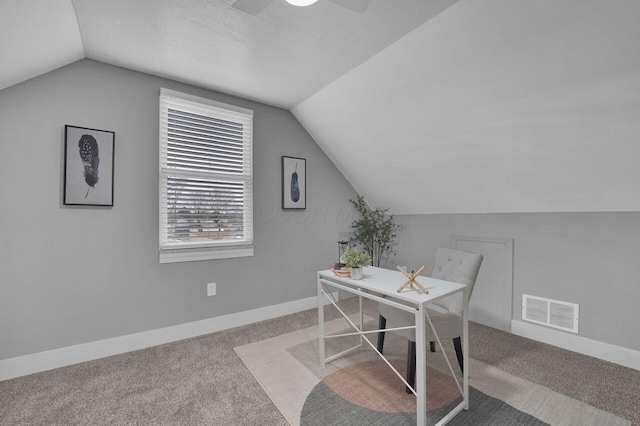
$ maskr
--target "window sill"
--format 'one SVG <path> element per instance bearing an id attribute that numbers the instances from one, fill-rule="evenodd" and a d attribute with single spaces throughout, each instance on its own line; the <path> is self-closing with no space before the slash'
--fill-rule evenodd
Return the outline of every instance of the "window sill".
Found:
<path id="1" fill-rule="evenodd" d="M 159 255 L 159 263 L 170 263 L 194 261 L 208 260 L 243 257 L 250 257 L 254 255 L 254 251 L 253 246 L 249 247 L 244 247 L 240 248 L 222 249 L 196 250 L 176 251 L 161 251 Z"/>

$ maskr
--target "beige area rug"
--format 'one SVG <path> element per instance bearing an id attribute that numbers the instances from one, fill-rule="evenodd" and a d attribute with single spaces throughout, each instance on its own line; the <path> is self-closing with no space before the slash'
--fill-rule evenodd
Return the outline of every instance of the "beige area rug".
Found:
<path id="1" fill-rule="evenodd" d="M 370 348 L 352 354 L 329 363 L 324 369 L 319 366 L 317 325 L 305 329 L 234 348 L 238 355 L 286 419 L 292 425 L 369 424 L 415 424 L 415 396 L 406 393 L 403 383 Z M 464 411 L 454 418 L 450 424 L 490 424 L 611 426 L 630 425 L 629 421 L 495 368 L 470 358 L 470 410 Z M 441 352 L 428 353 L 427 388 L 427 424 L 434 424 L 452 407 L 460 401 L 459 393 Z M 406 340 L 387 332 L 385 354 L 402 375 L 406 370 Z M 357 344 L 358 337 L 328 339 L 326 347 L 327 357 Z M 326 335 L 348 331 L 348 325 L 344 319 L 337 319 L 325 323 Z M 376 321 L 366 317 L 366 329 L 377 329 Z M 448 353 L 450 361 L 458 374 L 455 354 Z M 370 338 L 375 345 L 375 333 Z M 357 315 L 351 318 L 355 323 Z"/>

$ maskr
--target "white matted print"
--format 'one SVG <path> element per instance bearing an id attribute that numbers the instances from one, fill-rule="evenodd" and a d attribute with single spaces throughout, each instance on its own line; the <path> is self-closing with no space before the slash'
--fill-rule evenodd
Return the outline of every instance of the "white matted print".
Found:
<path id="1" fill-rule="evenodd" d="M 282 156 L 282 209 L 306 209 L 306 160 L 302 158 L 290 157 Z"/>
<path id="2" fill-rule="evenodd" d="M 114 152 L 115 132 L 65 125 L 65 160 L 63 204 L 71 205 L 113 206 L 114 158 Z"/>

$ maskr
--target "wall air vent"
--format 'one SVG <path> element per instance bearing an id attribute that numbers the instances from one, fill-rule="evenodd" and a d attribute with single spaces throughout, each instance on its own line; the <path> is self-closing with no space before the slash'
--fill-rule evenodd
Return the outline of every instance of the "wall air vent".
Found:
<path id="1" fill-rule="evenodd" d="M 522 309 L 522 316 L 523 320 L 575 333 L 578 333 L 579 315 L 579 305 L 550 299 L 527 295 L 523 294 Z"/>

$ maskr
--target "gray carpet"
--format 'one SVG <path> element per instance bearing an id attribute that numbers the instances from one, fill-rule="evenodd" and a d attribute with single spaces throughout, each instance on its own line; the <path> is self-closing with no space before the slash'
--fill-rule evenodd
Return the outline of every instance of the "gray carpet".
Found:
<path id="1" fill-rule="evenodd" d="M 304 312 L 212 334 L 6 381 L 0 383 L 0 425 L 127 425 L 131 424 L 182 425 L 287 425 L 285 420 L 234 352 L 234 347 L 312 326 L 318 321 L 315 309 Z M 470 351 L 472 357 L 516 375 L 630 420 L 640 426 L 640 409 L 638 403 L 640 392 L 640 372 L 535 342 L 472 323 L 470 329 Z M 340 302 L 347 313 L 357 312 L 357 302 L 352 299 Z M 337 317 L 333 309 L 326 310 L 327 321 Z M 368 305 L 370 315 L 375 315 L 372 307 Z"/>
<path id="2" fill-rule="evenodd" d="M 478 360 L 517 376 L 546 387 L 557 392 L 632 421 L 633 425 L 640 426 L 640 371 L 620 366 L 612 363 L 520 337 L 478 324 L 470 323 L 470 356 Z"/>

